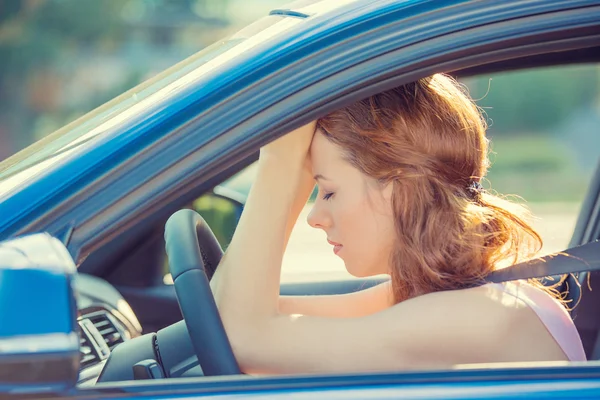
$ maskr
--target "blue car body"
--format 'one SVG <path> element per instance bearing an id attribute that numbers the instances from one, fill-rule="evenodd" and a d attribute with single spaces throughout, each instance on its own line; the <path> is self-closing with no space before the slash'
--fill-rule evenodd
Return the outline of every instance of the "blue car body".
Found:
<path id="1" fill-rule="evenodd" d="M 93 274 L 99 267 L 92 259 L 115 250 L 123 239 L 165 219 L 171 214 L 256 159 L 258 148 L 272 139 L 349 102 L 439 71 L 463 75 L 549 64 L 597 60 L 600 41 L 600 2 L 591 0 L 525 0 L 507 1 L 481 0 L 329 1 L 275 9 L 248 32 L 217 44 L 93 112 L 0 164 L 0 241 L 37 232 L 47 232 L 62 241 L 82 272 Z M 447 371 L 332 376 L 191 378 L 99 384 L 89 388 L 72 388 L 46 394 L 66 397 L 183 399 L 222 395 L 267 398 L 318 396 L 332 398 L 507 398 L 524 397 L 551 398 L 600 398 L 600 363 L 576 365 L 468 367 Z M 585 242 L 585 229 L 578 229 L 573 241 Z M 582 215 L 580 225 L 589 223 L 591 216 Z"/>

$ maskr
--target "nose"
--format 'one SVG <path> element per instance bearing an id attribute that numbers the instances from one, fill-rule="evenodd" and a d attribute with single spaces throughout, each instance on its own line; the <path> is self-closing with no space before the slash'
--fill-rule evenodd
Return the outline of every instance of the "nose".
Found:
<path id="1" fill-rule="evenodd" d="M 317 199 L 307 217 L 307 221 L 310 226 L 317 229 L 328 229 L 331 225 L 331 218 L 327 211 L 319 204 L 319 200 Z"/>

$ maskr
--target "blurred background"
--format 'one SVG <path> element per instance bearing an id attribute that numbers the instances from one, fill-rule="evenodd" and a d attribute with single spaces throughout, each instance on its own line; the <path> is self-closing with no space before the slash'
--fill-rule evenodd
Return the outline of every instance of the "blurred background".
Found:
<path id="1" fill-rule="evenodd" d="M 0 0 L 0 160 L 5 158 L 159 72 L 240 29 L 269 12 L 271 8 L 283 2 L 275 0 Z"/>
<path id="2" fill-rule="evenodd" d="M 273 0 L 0 0 L 0 161 L 163 70 L 231 34 L 288 2 Z M 596 167 L 600 150 L 600 68 L 596 65 L 580 65 L 529 70 L 469 78 L 463 82 L 485 112 L 492 144 L 492 166 L 485 186 L 499 192 L 522 197 L 537 216 L 536 224 L 547 244 L 545 251 L 559 250 L 567 245 L 591 175 Z M 333 269 L 344 268 L 321 236 L 311 234 L 306 224 L 301 223 L 294 232 L 286 258 L 291 270 L 309 264 L 319 269 L 324 264 L 338 265 Z M 247 192 L 252 182 L 252 166 L 227 183 L 241 192 Z"/>

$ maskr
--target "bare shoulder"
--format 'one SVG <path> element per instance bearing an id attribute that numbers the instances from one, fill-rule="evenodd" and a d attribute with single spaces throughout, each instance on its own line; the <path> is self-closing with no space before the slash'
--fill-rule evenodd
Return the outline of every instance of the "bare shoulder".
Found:
<path id="1" fill-rule="evenodd" d="M 411 299 L 398 304 L 394 307 L 404 313 L 410 310 L 415 313 L 421 313 L 427 311 L 431 316 L 435 316 L 445 320 L 447 316 L 452 316 L 453 321 L 457 318 L 470 318 L 470 315 L 491 317 L 483 319 L 498 324 L 507 321 L 498 321 L 498 317 L 503 316 L 508 318 L 512 318 L 516 315 L 515 310 L 522 310 L 527 306 L 517 298 L 493 286 L 484 285 L 480 287 L 458 290 L 442 291 L 428 294 Z"/>
<path id="2" fill-rule="evenodd" d="M 389 309 L 390 317 L 394 318 L 393 314 L 406 322 L 412 321 L 412 336 L 422 338 L 415 341 L 414 352 L 414 362 L 422 362 L 424 367 L 436 361 L 442 366 L 446 364 L 444 360 L 452 361 L 447 364 L 466 363 L 549 360 L 564 359 L 564 355 L 535 313 L 528 305 L 517 297 L 493 285 L 461 290 L 438 292 L 425 295 L 400 303 Z"/>

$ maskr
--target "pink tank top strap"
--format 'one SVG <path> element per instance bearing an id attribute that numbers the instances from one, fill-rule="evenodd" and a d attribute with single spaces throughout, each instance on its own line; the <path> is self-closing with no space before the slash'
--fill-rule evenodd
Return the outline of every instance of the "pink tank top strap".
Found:
<path id="1" fill-rule="evenodd" d="M 579 334 L 567 310 L 554 298 L 542 290 L 521 282 L 504 282 L 506 283 L 490 284 L 515 297 L 523 301 L 534 311 L 566 355 L 570 361 L 586 361 L 586 357 Z"/>

